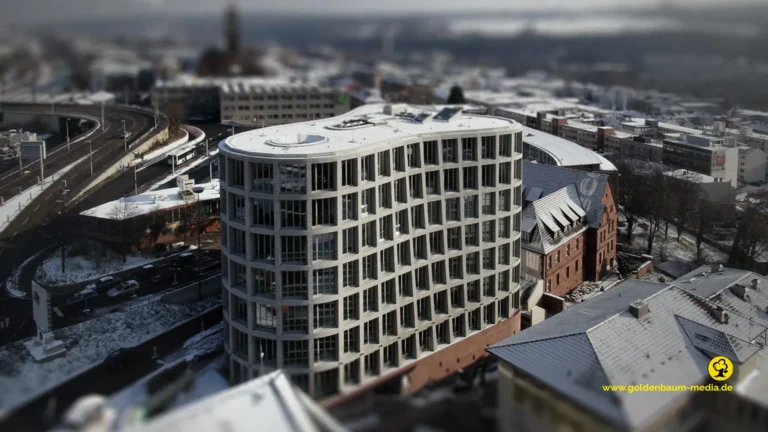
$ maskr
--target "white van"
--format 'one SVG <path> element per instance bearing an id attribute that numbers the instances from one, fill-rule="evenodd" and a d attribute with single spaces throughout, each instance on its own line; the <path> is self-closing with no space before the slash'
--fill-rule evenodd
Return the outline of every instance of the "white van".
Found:
<path id="1" fill-rule="evenodd" d="M 120 284 L 119 286 L 112 289 L 107 293 L 108 296 L 113 298 L 115 297 L 128 295 L 135 294 L 135 291 L 139 289 L 140 286 L 138 282 L 134 280 L 129 280 Z"/>

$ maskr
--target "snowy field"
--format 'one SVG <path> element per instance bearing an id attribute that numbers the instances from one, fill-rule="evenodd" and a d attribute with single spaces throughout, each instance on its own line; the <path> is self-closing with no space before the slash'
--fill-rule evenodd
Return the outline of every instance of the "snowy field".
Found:
<path id="1" fill-rule="evenodd" d="M 66 285 L 95 279 L 103 276 L 141 266 L 159 260 L 155 256 L 128 255 L 124 263 L 122 256 L 93 242 L 88 242 L 84 248 L 81 243 L 67 247 L 67 254 L 65 272 L 61 272 L 61 248 L 56 249 L 52 255 L 44 260 L 35 273 L 35 278 L 44 284 L 52 286 Z"/>
<path id="2" fill-rule="evenodd" d="M 66 343 L 67 352 L 65 356 L 43 363 L 38 363 L 33 360 L 21 341 L 0 348 L 0 397 L 0 418 L 3 417 L 3 410 L 8 410 L 76 375 L 90 368 L 101 361 L 117 349 L 135 346 L 158 335 L 172 327 L 220 304 L 220 298 L 216 296 L 199 302 L 183 305 L 164 304 L 156 298 L 151 298 L 118 312 L 57 331 L 57 338 Z"/>
<path id="3" fill-rule="evenodd" d="M 681 235 L 680 242 L 677 241 L 677 231 L 674 226 L 670 226 L 668 238 L 666 241 L 663 230 L 655 236 L 653 248 L 654 267 L 676 278 L 682 276 L 700 266 L 696 262 L 696 253 L 695 236 L 685 232 Z M 705 263 L 712 262 L 723 262 L 727 261 L 727 255 L 718 249 L 704 242 L 702 246 L 702 259 Z M 645 254 L 647 243 L 647 231 L 636 226 L 632 240 L 631 252 Z M 618 242 L 626 245 L 626 228 L 619 228 Z"/>

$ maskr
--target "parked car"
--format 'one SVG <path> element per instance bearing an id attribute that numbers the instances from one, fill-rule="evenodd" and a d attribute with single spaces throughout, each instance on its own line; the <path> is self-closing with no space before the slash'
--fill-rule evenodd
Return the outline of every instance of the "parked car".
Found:
<path id="1" fill-rule="evenodd" d="M 122 282 L 119 286 L 112 289 L 107 293 L 108 296 L 113 298 L 115 297 L 129 295 L 134 294 L 140 287 L 139 283 L 134 280 L 127 280 L 129 281 Z"/>

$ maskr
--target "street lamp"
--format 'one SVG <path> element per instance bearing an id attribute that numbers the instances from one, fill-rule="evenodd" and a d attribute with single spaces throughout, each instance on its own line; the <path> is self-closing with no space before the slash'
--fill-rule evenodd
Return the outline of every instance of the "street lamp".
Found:
<path id="1" fill-rule="evenodd" d="M 92 141 L 90 140 L 88 140 L 89 150 L 90 170 L 90 175 L 93 176 L 93 167 L 92 148 Z"/>
<path id="2" fill-rule="evenodd" d="M 122 120 L 123 137 L 124 141 L 124 150 L 127 151 L 127 138 L 126 133 L 125 120 Z"/>
<path id="3" fill-rule="evenodd" d="M 67 150 L 70 151 L 70 138 L 68 128 L 69 119 L 67 118 L 65 121 L 66 132 L 67 146 Z"/>
<path id="4" fill-rule="evenodd" d="M 197 202 L 196 225 L 195 223 L 197 234 L 197 244 L 198 252 L 201 248 L 201 244 L 200 233 L 201 229 L 200 225 L 200 194 L 204 192 L 205 188 L 201 186 L 196 186 L 192 188 L 192 192 L 197 195 Z M 202 277 L 199 257 L 197 261 L 198 287 L 198 300 L 202 300 Z"/>

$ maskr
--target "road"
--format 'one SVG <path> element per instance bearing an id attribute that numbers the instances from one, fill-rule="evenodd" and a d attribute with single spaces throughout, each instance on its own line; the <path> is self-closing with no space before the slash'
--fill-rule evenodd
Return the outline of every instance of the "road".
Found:
<path id="1" fill-rule="evenodd" d="M 132 133 L 129 143 L 154 127 L 154 120 L 151 115 L 120 109 L 116 107 L 106 107 L 104 130 L 99 129 L 88 139 L 92 141 L 94 174 L 100 171 L 101 167 L 112 162 L 125 153 L 123 140 L 120 136 L 122 121 L 125 121 L 126 129 Z M 25 209 L 6 227 L 0 236 L 11 237 L 24 230 L 37 226 L 62 210 L 60 193 L 57 187 L 51 187 L 27 205 Z M 24 176 L 20 176 L 17 169 L 0 177 L 0 195 L 8 198 L 27 188 L 36 185 L 39 172 L 39 163 L 35 162 L 25 168 Z M 71 146 L 69 152 L 62 146 L 45 160 L 44 175 L 49 177 L 58 170 L 89 154 L 89 143 L 85 140 Z M 86 160 L 63 176 L 62 180 L 67 180 L 67 189 L 73 189 L 86 183 L 91 178 L 89 162 Z M 100 118 L 101 106 L 79 106 L 71 111 L 65 111 L 72 108 L 62 106 L 55 112 L 64 116 L 82 114 Z M 18 111 L 46 113 L 50 112 L 50 106 L 19 106 Z M 4 104 L 3 109 L 9 109 Z"/>
<path id="2" fill-rule="evenodd" d="M 125 196 L 133 195 L 135 190 L 133 170 L 128 170 L 97 189 L 90 194 L 78 204 L 81 211 L 89 209 Z M 149 187 L 171 174 L 171 168 L 164 159 L 155 164 L 139 168 L 136 173 L 136 181 L 139 193 L 146 191 Z M 231 128 L 218 124 L 195 124 L 194 126 L 203 130 L 209 140 L 209 152 L 217 149 L 218 142 L 231 133 Z M 186 173 L 197 183 L 204 183 L 210 181 L 209 169 L 208 164 L 203 164 Z M 161 186 L 160 189 L 177 187 L 175 179 Z M 176 168 L 181 169 L 201 159 L 196 158 Z M 218 163 L 214 163 L 214 177 L 218 176 Z M 199 146 L 204 148 L 204 142 Z"/>
<path id="3" fill-rule="evenodd" d="M 113 274 L 117 278 L 123 280 L 135 279 L 143 286 L 137 295 L 143 296 L 156 293 L 196 281 L 198 261 L 202 267 L 205 278 L 220 272 L 220 255 L 218 250 L 205 250 L 195 254 L 196 259 L 187 263 L 174 265 L 180 256 L 172 256 L 153 263 L 157 270 L 148 272 L 140 267 Z M 0 322 L 9 322 L 9 327 L 0 326 L 0 346 L 35 335 L 35 327 L 32 315 L 32 305 L 30 299 L 20 299 L 7 297 L 5 290 L 0 288 Z M 92 280 L 80 283 L 51 288 L 52 306 L 63 312 L 63 317 L 56 314 L 52 314 L 54 328 L 59 328 L 92 318 L 81 313 L 86 305 L 82 303 L 66 304 L 72 294 L 80 291 Z M 115 307 L 131 299 L 122 298 L 113 301 L 102 295 L 96 304 Z M 22 276 L 21 286 L 28 286 L 38 264 L 33 264 Z M 29 233 L 38 233 L 41 229 L 29 230 Z M 166 276 L 152 280 L 155 274 Z M 22 263 L 15 262 L 13 268 Z M 174 273 L 177 284 L 173 283 Z M 172 270 L 173 266 L 181 270 Z M 94 307 L 93 302 L 87 307 Z"/>

